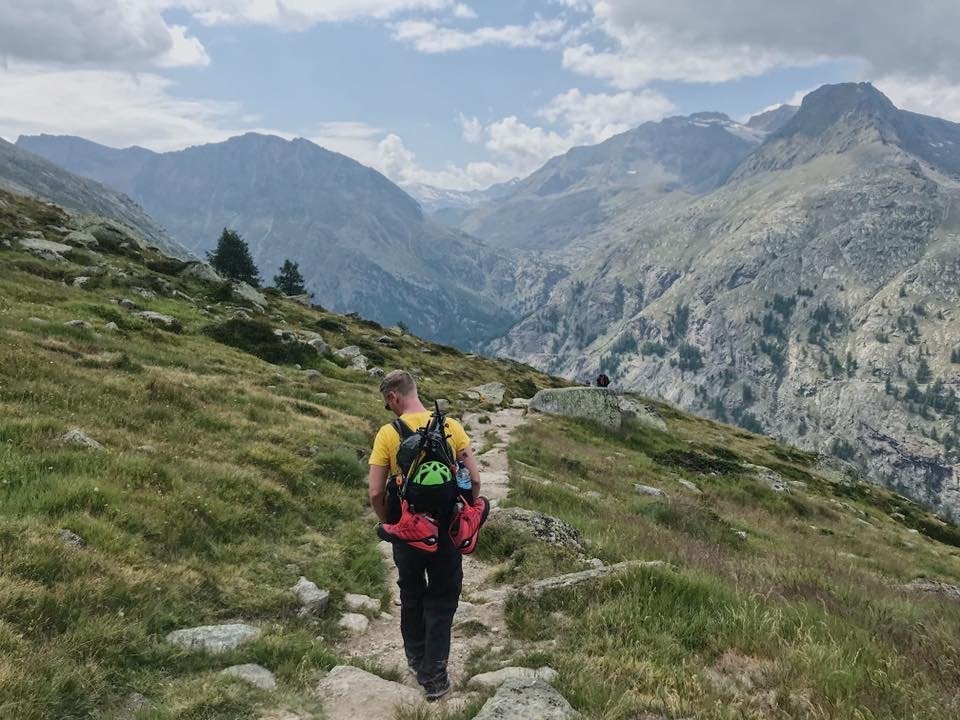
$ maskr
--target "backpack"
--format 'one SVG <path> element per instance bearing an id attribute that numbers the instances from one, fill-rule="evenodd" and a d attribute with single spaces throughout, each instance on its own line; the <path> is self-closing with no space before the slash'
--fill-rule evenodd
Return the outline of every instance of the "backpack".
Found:
<path id="1" fill-rule="evenodd" d="M 436 402 L 435 409 L 426 426 L 415 430 L 410 428 L 398 417 L 392 424 L 401 439 L 397 457 L 397 464 L 402 478 L 398 495 L 409 504 L 412 513 L 428 513 L 439 517 L 451 515 L 458 494 L 455 475 L 456 461 L 455 454 L 446 434 L 446 419 Z"/>

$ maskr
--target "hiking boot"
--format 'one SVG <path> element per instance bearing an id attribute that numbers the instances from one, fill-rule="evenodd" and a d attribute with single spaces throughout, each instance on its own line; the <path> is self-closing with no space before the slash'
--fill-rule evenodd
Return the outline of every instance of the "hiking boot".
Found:
<path id="1" fill-rule="evenodd" d="M 427 701 L 434 701 L 439 699 L 446 695 L 451 689 L 451 684 L 447 675 L 439 679 L 430 681 L 423 685 L 425 696 Z"/>
<path id="2" fill-rule="evenodd" d="M 408 660 L 407 665 L 408 671 L 412 674 L 414 678 L 418 678 L 420 662 L 418 661 Z"/>

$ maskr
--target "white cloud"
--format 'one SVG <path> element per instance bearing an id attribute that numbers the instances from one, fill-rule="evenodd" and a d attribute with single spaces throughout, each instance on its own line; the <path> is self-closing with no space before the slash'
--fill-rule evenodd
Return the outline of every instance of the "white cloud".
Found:
<path id="1" fill-rule="evenodd" d="M 475 117 L 468 117 L 460 112 L 458 119 L 461 126 L 463 139 L 472 144 L 478 144 L 483 139 L 483 126 L 479 119 Z"/>
<path id="2" fill-rule="evenodd" d="M 4 70 L 0 70 L 0 136 L 14 139 L 21 134 L 49 133 L 54 134 L 73 134 L 113 146 L 143 145 L 157 150 L 178 149 L 187 145 L 218 141 L 252 128 L 244 128 L 239 121 L 240 106 L 230 103 L 176 98 L 171 95 L 172 81 L 154 73 L 135 74 L 113 70 L 54 70 L 44 66 L 11 64 Z"/>
<path id="3" fill-rule="evenodd" d="M 952 81 L 960 80 L 960 4 L 949 0 L 918 0 L 908 5 L 899 0 L 874 0 L 866 6 L 861 0 L 809 0 L 805 2 L 772 2 L 768 0 L 669 0 L 560 0 L 565 5 L 582 9 L 589 3 L 592 10 L 592 26 L 607 36 L 609 48 L 585 43 L 566 49 L 564 67 L 627 88 L 640 87 L 654 79 L 717 82 L 763 73 L 778 65 L 803 65 L 825 59 L 857 58 L 867 62 L 875 75 L 925 78 L 937 75 Z"/>
<path id="4" fill-rule="evenodd" d="M 161 15 L 155 2 L 132 2 L 120 0 L 5 0 L 0 5 L 0 54 L 4 59 L 67 64 L 71 66 L 140 66 L 157 64 L 167 67 L 206 64 L 210 61 L 198 39 L 187 37 L 185 27 L 168 24 Z"/>
<path id="5" fill-rule="evenodd" d="M 175 25 L 170 27 L 172 44 L 166 52 L 156 58 L 155 63 L 158 67 L 167 68 L 209 65 L 210 59 L 203 45 L 198 39 L 187 36 L 187 28 Z"/>
<path id="6" fill-rule="evenodd" d="M 463 3 L 457 3 L 452 10 L 452 14 L 455 18 L 462 19 L 475 19 L 478 17 L 476 12 L 469 6 Z"/>
<path id="7" fill-rule="evenodd" d="M 922 80 L 892 75 L 878 79 L 874 85 L 883 92 L 899 107 L 923 114 L 935 116 L 960 123 L 960 83 L 949 81 L 942 77 L 932 77 Z"/>
<path id="8" fill-rule="evenodd" d="M 508 25 L 497 27 L 482 27 L 467 31 L 440 25 L 431 21 L 423 20 L 411 20 L 398 22 L 393 25 L 393 36 L 395 40 L 412 44 L 418 51 L 426 53 L 446 53 L 484 46 L 495 45 L 515 48 L 530 47 L 545 47 L 553 45 L 566 28 L 563 20 L 538 18 L 526 25 Z"/>
<path id="9" fill-rule="evenodd" d="M 456 8 L 452 0 L 159 0 L 168 5 L 186 8 L 199 20 L 207 24 L 255 24 L 270 25 L 287 29 L 304 29 L 319 23 L 351 21 L 365 18 L 386 19 L 405 11 L 435 11 Z"/>
<path id="10" fill-rule="evenodd" d="M 623 132 L 643 122 L 660 119 L 676 108 L 663 94 L 650 90 L 645 90 L 636 93 L 627 91 L 615 94 L 585 94 L 575 88 L 553 98 L 540 114 L 550 122 L 562 121 L 569 126 L 568 135 L 572 141 L 580 143 L 596 143 Z"/>

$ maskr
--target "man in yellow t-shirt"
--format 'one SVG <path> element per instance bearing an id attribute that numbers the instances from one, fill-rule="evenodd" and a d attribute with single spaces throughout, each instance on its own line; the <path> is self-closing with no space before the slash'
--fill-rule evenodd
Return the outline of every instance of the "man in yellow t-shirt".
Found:
<path id="1" fill-rule="evenodd" d="M 462 557 L 449 538 L 448 531 L 450 516 L 438 517 L 440 542 L 436 552 L 427 553 L 401 543 L 393 544 L 393 557 L 398 570 L 401 606 L 401 630 L 408 664 L 430 701 L 441 697 L 451 689 L 447 671 L 452 624 L 462 587 Z M 368 490 L 371 506 L 381 522 L 387 522 L 387 480 L 398 472 L 397 457 L 401 439 L 393 424 L 385 424 L 377 433 L 369 462 Z M 386 409 L 394 413 L 413 431 L 426 426 L 431 414 L 420 400 L 414 378 L 407 371 L 397 370 L 386 375 L 380 386 Z M 447 418 L 445 428 L 457 460 L 467 467 L 471 476 L 473 499 L 478 498 L 480 487 L 479 472 L 469 439 L 460 423 Z"/>

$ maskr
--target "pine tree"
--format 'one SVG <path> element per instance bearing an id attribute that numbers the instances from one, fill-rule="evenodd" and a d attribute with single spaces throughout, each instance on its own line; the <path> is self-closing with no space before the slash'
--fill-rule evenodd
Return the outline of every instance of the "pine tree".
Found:
<path id="1" fill-rule="evenodd" d="M 278 274 L 273 277 L 274 286 L 284 294 L 289 296 L 306 294 L 306 290 L 304 282 L 304 278 L 299 269 L 299 264 L 286 259 Z"/>
<path id="2" fill-rule="evenodd" d="M 213 268 L 230 279 L 245 282 L 255 287 L 259 287 L 260 283 L 259 274 L 246 243 L 237 232 L 225 228 L 219 238 L 216 250 L 212 253 L 208 253 L 208 260 Z"/>
<path id="3" fill-rule="evenodd" d="M 925 384 L 931 381 L 932 373 L 929 364 L 925 358 L 920 358 L 916 372 L 916 381 L 920 384 Z"/>

